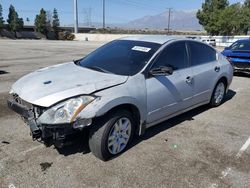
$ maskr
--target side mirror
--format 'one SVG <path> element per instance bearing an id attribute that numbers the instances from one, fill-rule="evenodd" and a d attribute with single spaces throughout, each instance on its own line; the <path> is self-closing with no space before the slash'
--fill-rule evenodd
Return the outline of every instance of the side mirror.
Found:
<path id="1" fill-rule="evenodd" d="M 169 66 L 163 66 L 165 67 L 154 68 L 149 71 L 150 74 L 154 76 L 163 76 L 172 75 L 173 73 L 173 67 Z"/>
<path id="2" fill-rule="evenodd" d="M 230 50 L 230 48 L 229 47 L 225 47 L 224 50 Z"/>

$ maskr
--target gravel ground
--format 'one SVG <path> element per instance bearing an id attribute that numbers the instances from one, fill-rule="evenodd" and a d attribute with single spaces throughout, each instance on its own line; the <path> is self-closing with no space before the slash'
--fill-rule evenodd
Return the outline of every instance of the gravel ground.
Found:
<path id="1" fill-rule="evenodd" d="M 211 109 L 205 106 L 191 111 L 167 121 L 147 130 L 144 136 L 136 138 L 128 151 L 116 158 L 107 162 L 103 162 L 97 159 L 84 147 L 83 140 L 79 140 L 77 145 L 60 150 L 53 147 L 47 148 L 40 143 L 32 141 L 28 129 L 19 116 L 7 109 L 6 101 L 10 87 L 21 76 L 39 68 L 80 58 L 101 45 L 100 43 L 88 42 L 79 42 L 12 40 L 0 40 L 0 171 L 0 187 L 56 187 L 60 188 L 73 187 L 180 187 L 250 187 L 250 150 L 249 146 L 243 153 L 239 152 L 250 136 L 250 78 L 241 76 L 235 76 L 229 91 L 226 102 L 220 107 Z"/>

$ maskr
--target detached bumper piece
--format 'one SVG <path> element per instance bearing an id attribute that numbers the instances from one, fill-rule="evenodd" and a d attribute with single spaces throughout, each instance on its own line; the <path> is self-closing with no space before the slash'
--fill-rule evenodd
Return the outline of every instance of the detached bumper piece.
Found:
<path id="1" fill-rule="evenodd" d="M 13 110 L 13 111 L 17 113 L 26 119 L 30 118 L 34 118 L 34 115 L 31 109 L 29 109 L 26 107 L 14 101 L 12 101 L 8 100 L 7 103 L 8 107 Z"/>
<path id="2" fill-rule="evenodd" d="M 12 101 L 8 100 L 7 103 L 8 107 L 23 117 L 25 122 L 29 126 L 33 140 L 37 140 L 42 142 L 46 145 L 50 145 L 54 144 L 56 147 L 60 148 L 68 144 L 67 139 L 69 137 L 73 135 L 78 132 L 76 129 L 73 129 L 73 125 L 69 124 L 45 125 L 47 124 L 38 124 L 36 120 L 36 116 L 34 110 L 16 102 L 17 101 Z"/>

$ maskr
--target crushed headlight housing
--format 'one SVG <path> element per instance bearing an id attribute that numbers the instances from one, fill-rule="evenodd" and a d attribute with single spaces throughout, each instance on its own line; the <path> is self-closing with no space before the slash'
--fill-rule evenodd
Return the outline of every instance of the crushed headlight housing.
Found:
<path id="1" fill-rule="evenodd" d="M 43 124 L 59 124 L 70 123 L 74 122 L 77 118 L 78 114 L 90 103 L 94 100 L 95 100 L 96 97 L 92 96 L 79 96 L 81 97 L 72 98 L 62 102 L 54 106 L 47 110 L 39 117 L 38 121 Z"/>

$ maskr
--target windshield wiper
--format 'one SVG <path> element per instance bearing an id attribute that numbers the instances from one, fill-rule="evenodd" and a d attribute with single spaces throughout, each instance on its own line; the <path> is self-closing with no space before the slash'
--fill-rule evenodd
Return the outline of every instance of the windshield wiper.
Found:
<path id="1" fill-rule="evenodd" d="M 88 67 L 87 65 L 86 68 L 90 68 L 89 69 L 97 71 L 107 73 L 112 74 L 114 74 L 100 67 L 96 66 Z"/>

